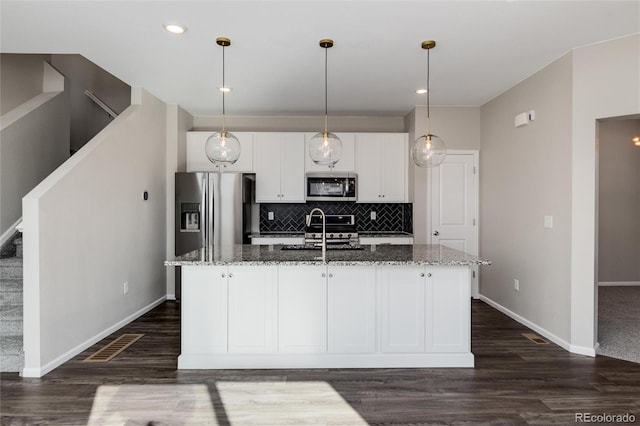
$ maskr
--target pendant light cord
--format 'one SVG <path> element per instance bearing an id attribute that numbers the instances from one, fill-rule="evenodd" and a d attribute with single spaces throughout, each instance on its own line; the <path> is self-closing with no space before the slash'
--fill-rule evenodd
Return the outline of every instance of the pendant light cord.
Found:
<path id="1" fill-rule="evenodd" d="M 329 48 L 325 47 L 325 100 L 325 125 L 324 134 L 328 133 L 328 76 L 327 78 L 328 70 L 328 64 L 327 66 L 328 58 L 328 49 Z"/>
<path id="2" fill-rule="evenodd" d="M 223 66 L 222 73 L 222 133 L 224 136 L 225 128 L 225 93 L 226 89 L 225 82 L 225 46 L 223 46 L 222 57 L 222 62 Z"/>
<path id="3" fill-rule="evenodd" d="M 427 49 L 427 135 L 431 134 L 430 133 L 430 50 L 432 49 Z"/>

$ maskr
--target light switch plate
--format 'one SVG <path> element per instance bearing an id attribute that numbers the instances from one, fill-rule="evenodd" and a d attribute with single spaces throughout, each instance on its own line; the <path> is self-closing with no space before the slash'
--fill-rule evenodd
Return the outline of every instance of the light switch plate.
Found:
<path id="1" fill-rule="evenodd" d="M 544 227 L 547 228 L 553 228 L 553 216 L 544 216 Z"/>
<path id="2" fill-rule="evenodd" d="M 270 211 L 269 213 L 268 211 L 268 220 L 274 220 L 274 212 Z"/>
<path id="3" fill-rule="evenodd" d="M 514 124 L 515 128 L 523 126 L 529 123 L 529 116 L 527 112 L 522 112 L 524 113 L 517 114 L 514 118 Z"/>
<path id="4" fill-rule="evenodd" d="M 371 211 L 370 215 L 370 219 L 372 220 L 376 220 L 377 219 L 377 215 L 376 211 Z"/>

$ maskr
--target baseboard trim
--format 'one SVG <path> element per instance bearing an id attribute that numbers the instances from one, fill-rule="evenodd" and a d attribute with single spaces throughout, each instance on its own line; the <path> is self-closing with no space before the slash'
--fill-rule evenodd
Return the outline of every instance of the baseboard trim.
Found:
<path id="1" fill-rule="evenodd" d="M 176 299 L 176 298 L 175 294 L 171 293 L 169 294 L 167 294 L 166 297 L 167 300 L 175 301 Z"/>
<path id="2" fill-rule="evenodd" d="M 598 282 L 598 286 L 640 286 L 640 281 L 627 281 L 625 282 Z"/>
<path id="3" fill-rule="evenodd" d="M 563 339 L 525 318 L 487 297 L 483 295 L 479 295 L 481 300 L 489 305 L 539 334 L 543 336 L 564 349 L 572 353 L 594 357 L 595 355 L 595 349 L 591 348 L 573 345 Z"/>
<path id="4" fill-rule="evenodd" d="M 21 377 L 31 377 L 38 378 L 43 376 L 85 350 L 114 332 L 138 318 L 164 302 L 167 298 L 165 295 L 149 304 L 108 328 L 68 351 L 62 355 L 44 365 L 39 368 L 23 368 L 21 372 Z"/>

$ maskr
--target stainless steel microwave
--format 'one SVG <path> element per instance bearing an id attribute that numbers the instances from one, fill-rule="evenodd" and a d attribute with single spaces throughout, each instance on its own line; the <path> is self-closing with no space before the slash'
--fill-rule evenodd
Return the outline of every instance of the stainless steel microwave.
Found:
<path id="1" fill-rule="evenodd" d="M 315 172 L 306 174 L 306 201 L 357 201 L 357 175 L 353 173 L 332 173 Z"/>

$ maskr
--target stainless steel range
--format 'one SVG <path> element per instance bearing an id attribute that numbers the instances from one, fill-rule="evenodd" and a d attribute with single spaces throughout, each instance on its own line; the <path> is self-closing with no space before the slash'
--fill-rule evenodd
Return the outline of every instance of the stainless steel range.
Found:
<path id="1" fill-rule="evenodd" d="M 359 242 L 359 236 L 356 228 L 355 215 L 326 215 L 326 242 L 328 247 L 337 245 L 358 246 Z M 310 223 L 305 230 L 305 246 L 317 245 L 321 245 L 322 241 L 322 216 L 314 215 L 311 219 Z M 307 214 L 305 223 L 309 223 Z"/>

